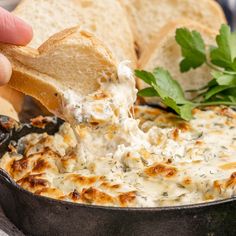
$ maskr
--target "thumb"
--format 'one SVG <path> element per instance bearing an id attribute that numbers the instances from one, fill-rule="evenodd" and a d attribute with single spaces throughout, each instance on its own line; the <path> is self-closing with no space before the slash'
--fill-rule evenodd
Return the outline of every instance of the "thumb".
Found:
<path id="1" fill-rule="evenodd" d="M 18 45 L 25 45 L 31 41 L 32 37 L 32 29 L 29 25 L 19 18 L 15 16 L 9 12 L 0 7 L 0 42 Z"/>
<path id="2" fill-rule="evenodd" d="M 10 79 L 12 72 L 11 64 L 10 63 L 6 57 L 4 55 L 0 54 L 0 86 L 6 84 Z"/>

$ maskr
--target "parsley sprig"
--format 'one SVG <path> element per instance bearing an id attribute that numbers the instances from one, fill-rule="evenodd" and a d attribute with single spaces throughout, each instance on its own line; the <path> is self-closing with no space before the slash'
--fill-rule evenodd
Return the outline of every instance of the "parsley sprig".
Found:
<path id="1" fill-rule="evenodd" d="M 185 120 L 190 120 L 192 117 L 192 109 L 196 107 L 215 105 L 219 105 L 236 106 L 236 34 L 231 32 L 229 26 L 225 25 L 222 25 L 219 34 L 216 38 L 216 46 L 210 46 L 206 45 L 200 33 L 196 31 L 191 31 L 186 28 L 181 28 L 177 29 L 175 38 L 181 49 L 183 59 L 180 63 L 180 71 L 184 73 L 192 69 L 195 69 L 205 64 L 212 69 L 211 74 L 212 80 L 203 87 L 187 91 L 184 92 L 194 92 L 198 95 L 191 100 L 186 100 L 183 89 L 177 81 L 173 79 L 169 72 L 163 68 L 158 67 L 151 72 L 143 70 L 136 70 L 135 75 L 150 86 L 139 91 L 137 95 L 144 97 L 151 97 L 155 96 L 160 98 L 163 104 L 176 112 L 179 116 Z"/>

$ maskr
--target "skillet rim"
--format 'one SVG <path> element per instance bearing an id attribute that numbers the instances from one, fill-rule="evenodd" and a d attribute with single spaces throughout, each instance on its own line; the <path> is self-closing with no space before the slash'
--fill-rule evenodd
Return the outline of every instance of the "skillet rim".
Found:
<path id="1" fill-rule="evenodd" d="M 173 211 L 189 210 L 194 209 L 199 209 L 199 208 L 203 209 L 208 207 L 222 205 L 226 203 L 236 202 L 236 196 L 229 198 L 217 200 L 215 201 L 205 202 L 194 204 L 178 205 L 174 206 L 156 207 L 120 207 L 110 206 L 96 205 L 77 203 L 72 202 L 63 200 L 60 200 L 44 196 L 38 195 L 35 194 L 23 188 L 14 181 L 9 175 L 6 171 L 1 168 L 0 169 L 0 178 L 4 181 L 9 185 L 19 191 L 26 194 L 31 197 L 37 199 L 44 201 L 46 201 L 49 203 L 56 203 L 63 206 L 67 207 L 71 206 L 76 207 L 76 206 L 86 208 L 98 209 L 103 210 L 121 211 L 125 211 L 148 212 Z"/>

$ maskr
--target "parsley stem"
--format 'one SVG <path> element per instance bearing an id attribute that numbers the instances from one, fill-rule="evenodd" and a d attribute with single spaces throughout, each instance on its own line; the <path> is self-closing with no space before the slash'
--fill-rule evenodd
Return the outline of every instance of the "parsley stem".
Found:
<path id="1" fill-rule="evenodd" d="M 196 103 L 195 102 L 196 106 L 200 107 L 205 106 L 222 105 L 231 106 L 236 106 L 236 102 L 232 102 L 220 101 L 216 102 L 218 101 L 215 102 L 208 102 Z"/>
<path id="2" fill-rule="evenodd" d="M 210 86 L 205 86 L 198 89 L 195 89 L 185 90 L 186 93 L 190 93 L 197 92 L 204 90 L 205 90 Z"/>
<path id="3" fill-rule="evenodd" d="M 197 101 L 195 100 L 201 97 L 206 94 L 205 90 L 204 92 L 200 93 L 196 96 L 191 99 L 191 101 Z"/>
<path id="4" fill-rule="evenodd" d="M 214 70 L 221 72 L 228 75 L 236 75 L 236 72 L 231 71 L 227 71 L 220 68 L 214 65 L 208 61 L 206 61 L 206 64 L 211 68 Z"/>

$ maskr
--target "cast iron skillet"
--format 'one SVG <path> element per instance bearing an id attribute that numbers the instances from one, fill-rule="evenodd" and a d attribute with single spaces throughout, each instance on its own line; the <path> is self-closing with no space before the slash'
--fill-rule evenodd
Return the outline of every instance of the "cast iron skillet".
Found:
<path id="1" fill-rule="evenodd" d="M 145 208 L 121 208 L 85 205 L 56 200 L 45 197 L 35 195 L 23 189 L 15 183 L 7 173 L 0 169 L 0 202 L 6 215 L 15 225 L 28 235 L 40 235 L 44 236 L 63 235 L 67 235 L 71 236 L 76 235 L 107 235 L 111 236 L 116 235 L 135 235 L 152 236 L 154 235 L 173 236 L 218 235 L 236 235 L 236 198 L 201 204 L 190 205 L 171 207 Z M 10 144 L 11 148 L 19 138 L 29 133 L 34 132 L 40 133 L 45 132 L 52 134 L 56 132 L 63 121 L 56 118 L 44 119 L 44 128 L 35 127 L 35 125 L 29 124 L 20 124 L 13 120 L 4 116 L 0 116 L 0 155 L 6 152 Z"/>

